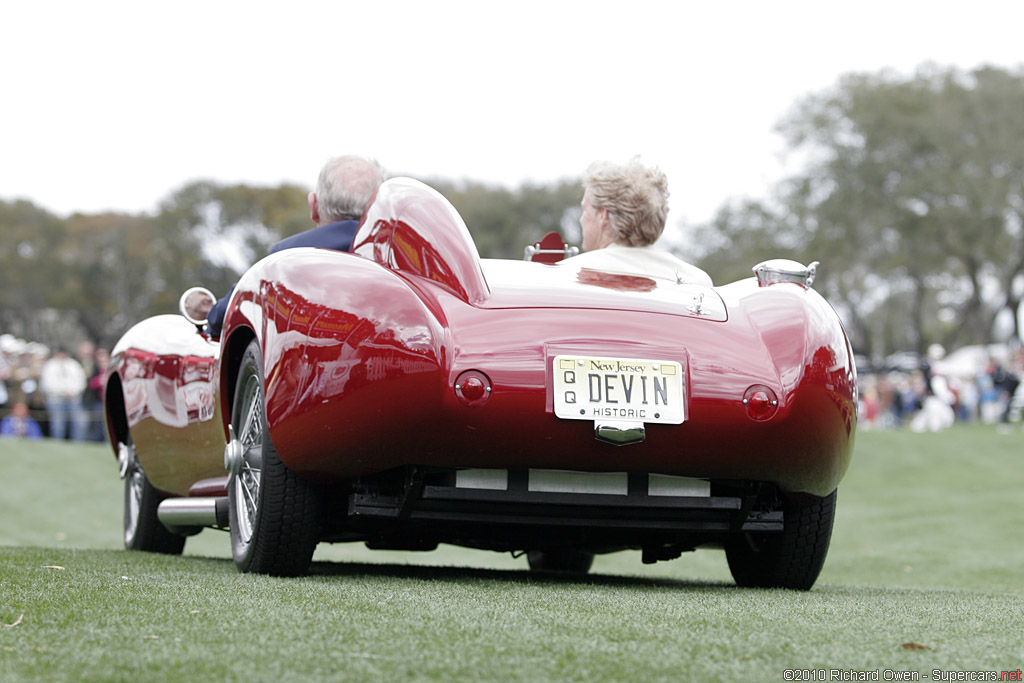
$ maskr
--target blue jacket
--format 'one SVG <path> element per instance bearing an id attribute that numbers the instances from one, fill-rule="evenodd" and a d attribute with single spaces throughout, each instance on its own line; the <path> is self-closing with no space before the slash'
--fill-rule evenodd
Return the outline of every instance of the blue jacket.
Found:
<path id="1" fill-rule="evenodd" d="M 30 417 L 20 420 L 13 416 L 8 416 L 0 420 L 0 437 L 21 437 L 31 439 L 38 439 L 43 437 L 40 425 L 35 420 Z"/>
<path id="2" fill-rule="evenodd" d="M 352 242 L 360 222 L 353 220 L 346 220 L 320 226 L 286 238 L 274 244 L 270 251 L 270 255 L 286 249 L 304 247 L 313 247 L 347 252 L 351 250 Z M 235 287 L 233 286 L 227 295 L 217 301 L 208 314 L 208 321 L 207 330 L 212 338 L 219 338 L 223 324 L 227 307 Z"/>
<path id="3" fill-rule="evenodd" d="M 287 249 L 302 247 L 312 247 L 344 251 L 350 251 L 352 242 L 359 225 L 358 221 L 352 220 L 347 220 L 320 226 L 286 238 L 276 243 L 270 250 L 271 254 Z"/>

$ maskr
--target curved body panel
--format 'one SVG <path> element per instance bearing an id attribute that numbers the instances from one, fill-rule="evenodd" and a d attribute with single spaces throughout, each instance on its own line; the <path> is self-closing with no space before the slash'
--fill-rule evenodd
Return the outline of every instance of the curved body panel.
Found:
<path id="1" fill-rule="evenodd" d="M 107 425 L 111 444 L 124 443 L 129 432 L 136 447 L 140 463 L 158 489 L 178 495 L 188 495 L 189 488 L 198 481 L 223 475 L 223 459 L 224 435 L 217 396 L 218 345 L 197 334 L 196 327 L 178 315 L 161 315 L 146 320 L 132 327 L 114 347 L 107 379 Z M 120 397 L 123 402 L 123 422 L 112 420 L 111 400 Z"/>
<path id="2" fill-rule="evenodd" d="M 484 264 L 492 291 L 484 301 L 472 306 L 447 288 L 350 255 L 296 250 L 262 262 L 243 280 L 235 325 L 253 327 L 264 348 L 268 423 L 273 440 L 284 463 L 301 474 L 340 479 L 412 463 L 457 467 L 537 467 L 618 471 L 624 465 L 671 475 L 760 479 L 776 482 L 786 490 L 825 495 L 835 488 L 849 463 L 855 409 L 852 355 L 833 311 L 814 290 L 789 283 L 761 289 L 753 279 L 715 290 L 699 286 L 659 283 L 653 293 L 622 292 L 581 283 L 570 270 L 523 262 Z M 552 365 L 555 355 L 563 354 L 676 361 L 685 369 L 688 419 L 681 425 L 648 425 L 646 441 L 624 450 L 594 441 L 591 422 L 556 418 L 552 406 Z M 746 390 L 755 385 L 767 386 L 778 398 L 777 412 L 768 420 L 750 419 L 743 401 Z M 490 378 L 490 395 L 481 405 L 468 405 L 457 398 L 456 379 L 471 370 Z M 264 303 L 259 315 L 245 316 L 242 311 L 262 295 Z M 697 314 L 686 307 L 703 295 L 705 312 Z M 539 291 L 522 283 L 543 282 Z"/>

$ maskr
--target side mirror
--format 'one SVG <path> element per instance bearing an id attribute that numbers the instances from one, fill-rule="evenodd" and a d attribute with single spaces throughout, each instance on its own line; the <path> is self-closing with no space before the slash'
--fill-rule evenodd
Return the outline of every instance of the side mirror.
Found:
<path id="1" fill-rule="evenodd" d="M 179 301 L 179 311 L 188 321 L 201 328 L 207 324 L 207 317 L 216 300 L 211 292 L 203 287 L 193 287 L 183 293 Z"/>

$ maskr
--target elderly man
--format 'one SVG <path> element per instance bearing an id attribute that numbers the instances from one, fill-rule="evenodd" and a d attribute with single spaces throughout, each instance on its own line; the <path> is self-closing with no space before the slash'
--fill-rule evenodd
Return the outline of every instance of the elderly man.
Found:
<path id="1" fill-rule="evenodd" d="M 376 160 L 359 156 L 349 155 L 332 158 L 322 168 L 315 189 L 307 195 L 311 218 L 317 227 L 286 238 L 276 243 L 270 250 L 271 254 L 287 249 L 301 247 L 313 247 L 343 251 L 349 251 L 364 210 L 376 190 L 385 179 L 384 170 Z M 212 338 L 219 338 L 228 304 L 234 289 L 228 295 L 217 301 L 208 313 L 208 330 Z"/>
<path id="2" fill-rule="evenodd" d="M 582 228 L 584 253 L 559 262 L 565 266 L 668 279 L 712 286 L 712 280 L 706 272 L 653 246 L 664 230 L 668 211 L 668 190 L 666 176 L 656 168 L 648 168 L 634 160 L 623 166 L 600 161 L 591 165 L 584 175 L 584 192 L 580 222 Z"/>
<path id="3" fill-rule="evenodd" d="M 310 208 L 310 217 L 317 227 L 284 239 L 273 246 L 270 253 L 275 253 L 284 249 L 299 247 L 317 247 L 345 251 L 349 250 L 360 220 L 367 204 L 385 178 L 385 174 L 378 161 L 358 156 L 342 156 L 330 159 L 321 170 L 315 190 L 309 193 L 307 200 Z"/>

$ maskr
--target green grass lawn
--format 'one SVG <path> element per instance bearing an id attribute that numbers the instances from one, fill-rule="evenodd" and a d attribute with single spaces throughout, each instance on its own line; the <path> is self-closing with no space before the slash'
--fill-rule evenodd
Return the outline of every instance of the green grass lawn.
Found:
<path id="1" fill-rule="evenodd" d="M 644 567 L 637 551 L 599 557 L 591 575 L 581 580 L 531 576 L 523 558 L 445 547 L 429 554 L 370 551 L 355 545 L 321 546 L 309 577 L 288 580 L 235 573 L 225 533 L 207 531 L 189 540 L 183 558 L 121 551 L 121 488 L 110 450 L 101 446 L 0 441 L 0 680 L 389 680 L 783 680 L 786 669 L 833 669 L 907 672 L 1016 671 L 1024 662 L 1024 524 L 1024 433 L 1001 434 L 993 427 L 977 426 L 935 434 L 861 432 L 850 471 L 841 486 L 832 548 L 819 582 L 810 593 L 738 589 L 733 586 L 721 551 L 701 550 L 671 562 Z"/>

